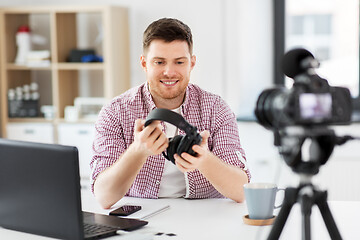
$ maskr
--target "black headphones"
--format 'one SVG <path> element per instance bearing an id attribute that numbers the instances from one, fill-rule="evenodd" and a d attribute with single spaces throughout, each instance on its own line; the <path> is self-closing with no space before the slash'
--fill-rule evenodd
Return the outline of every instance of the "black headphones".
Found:
<path id="1" fill-rule="evenodd" d="M 178 135 L 172 138 L 169 138 L 169 145 L 167 149 L 166 148 L 166 153 L 163 152 L 164 157 L 169 160 L 175 164 L 174 154 L 176 153 L 180 156 L 182 152 L 186 152 L 194 156 L 197 154 L 192 150 L 192 146 L 196 144 L 200 145 L 202 138 L 198 132 L 197 128 L 188 123 L 181 115 L 173 111 L 167 109 L 157 108 L 150 112 L 146 119 L 145 123 L 145 127 L 149 125 L 153 120 L 159 120 L 167 122 L 185 131 L 186 135 Z"/>

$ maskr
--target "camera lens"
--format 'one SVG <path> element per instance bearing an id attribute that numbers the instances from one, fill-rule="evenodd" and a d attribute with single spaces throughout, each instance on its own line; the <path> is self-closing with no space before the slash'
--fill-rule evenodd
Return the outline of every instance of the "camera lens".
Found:
<path id="1" fill-rule="evenodd" d="M 288 119 L 285 115 L 284 109 L 288 101 L 288 96 L 286 88 L 273 88 L 271 89 L 267 89 L 262 92 L 259 97 L 256 104 L 255 113 L 259 123 L 265 127 L 265 128 L 270 129 L 281 127 L 281 124 L 284 120 L 286 123 Z"/>

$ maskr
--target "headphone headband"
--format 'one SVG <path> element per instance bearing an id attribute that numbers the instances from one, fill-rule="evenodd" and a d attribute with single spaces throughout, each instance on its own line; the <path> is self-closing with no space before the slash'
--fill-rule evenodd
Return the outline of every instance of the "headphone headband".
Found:
<path id="1" fill-rule="evenodd" d="M 159 120 L 167 122 L 185 131 L 186 134 L 190 134 L 195 131 L 194 130 L 195 127 L 190 124 L 179 114 L 175 112 L 168 109 L 158 108 L 153 110 L 152 110 L 146 118 L 145 127 L 149 125 L 152 121 L 157 120 Z"/>
<path id="2" fill-rule="evenodd" d="M 197 128 L 188 123 L 181 115 L 173 111 L 167 109 L 157 108 L 150 112 L 145 122 L 145 127 L 149 125 L 152 121 L 157 120 L 164 121 L 169 123 L 179 128 L 186 132 L 186 135 L 178 135 L 173 137 L 169 139 L 169 145 L 165 152 L 163 152 L 164 157 L 170 161 L 175 164 L 174 154 L 178 154 L 180 156 L 182 152 L 186 152 L 196 157 L 196 153 L 192 149 L 193 144 L 201 144 L 202 138 L 198 132 Z"/>

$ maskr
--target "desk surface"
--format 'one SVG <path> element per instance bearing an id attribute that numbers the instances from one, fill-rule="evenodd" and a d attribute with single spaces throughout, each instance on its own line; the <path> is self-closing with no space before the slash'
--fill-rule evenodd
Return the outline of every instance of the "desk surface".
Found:
<path id="1" fill-rule="evenodd" d="M 139 217 L 145 210 L 160 208 L 158 207 L 169 205 L 170 208 L 148 219 L 149 223 L 147 226 L 133 232 L 109 238 L 110 239 L 136 239 L 167 239 L 173 240 L 188 239 L 200 239 L 215 240 L 224 239 L 228 240 L 243 239 L 249 240 L 266 239 L 272 226 L 250 226 L 243 223 L 242 217 L 247 214 L 246 202 L 240 204 L 227 199 L 212 199 L 196 200 L 174 199 L 160 199 L 156 200 L 132 198 L 127 197 L 117 202 L 117 206 L 124 204 L 137 204 L 143 206 L 143 210 L 137 213 Z M 343 239 L 359 239 L 360 233 L 359 220 L 357 216 L 360 216 L 360 202 L 347 202 L 330 202 L 329 204 L 334 217 Z M 301 216 L 299 204 L 296 204 L 291 212 L 283 231 L 280 239 L 301 239 Z M 313 239 L 330 239 L 320 213 L 317 207 L 313 207 L 311 218 L 311 230 Z M 100 207 L 90 193 L 83 191 L 82 197 L 83 210 L 101 213 L 108 213 L 110 210 L 105 210 Z M 12 231 L 0 228 L 0 233 L 1 239 L 24 239 L 28 240 L 37 239 L 50 239 L 44 237 Z M 170 236 L 165 234 L 174 234 L 177 236 Z M 164 233 L 157 237 L 157 233 Z M 136 213 L 132 216 L 136 217 Z"/>

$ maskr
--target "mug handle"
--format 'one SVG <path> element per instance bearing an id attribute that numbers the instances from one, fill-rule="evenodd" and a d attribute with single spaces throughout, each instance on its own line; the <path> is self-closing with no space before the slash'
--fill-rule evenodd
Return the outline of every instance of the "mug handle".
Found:
<path id="1" fill-rule="evenodd" d="M 283 204 L 283 202 L 279 205 L 278 206 L 274 206 L 274 209 L 276 209 L 282 207 Z M 284 188 L 279 188 L 279 189 L 277 189 L 277 193 L 278 191 L 281 191 L 281 190 L 284 191 L 284 194 L 285 194 L 285 189 Z M 277 196 L 277 194 L 276 195 Z M 285 197 L 285 196 L 284 196 Z M 284 200 L 283 200 L 284 201 Z"/>

